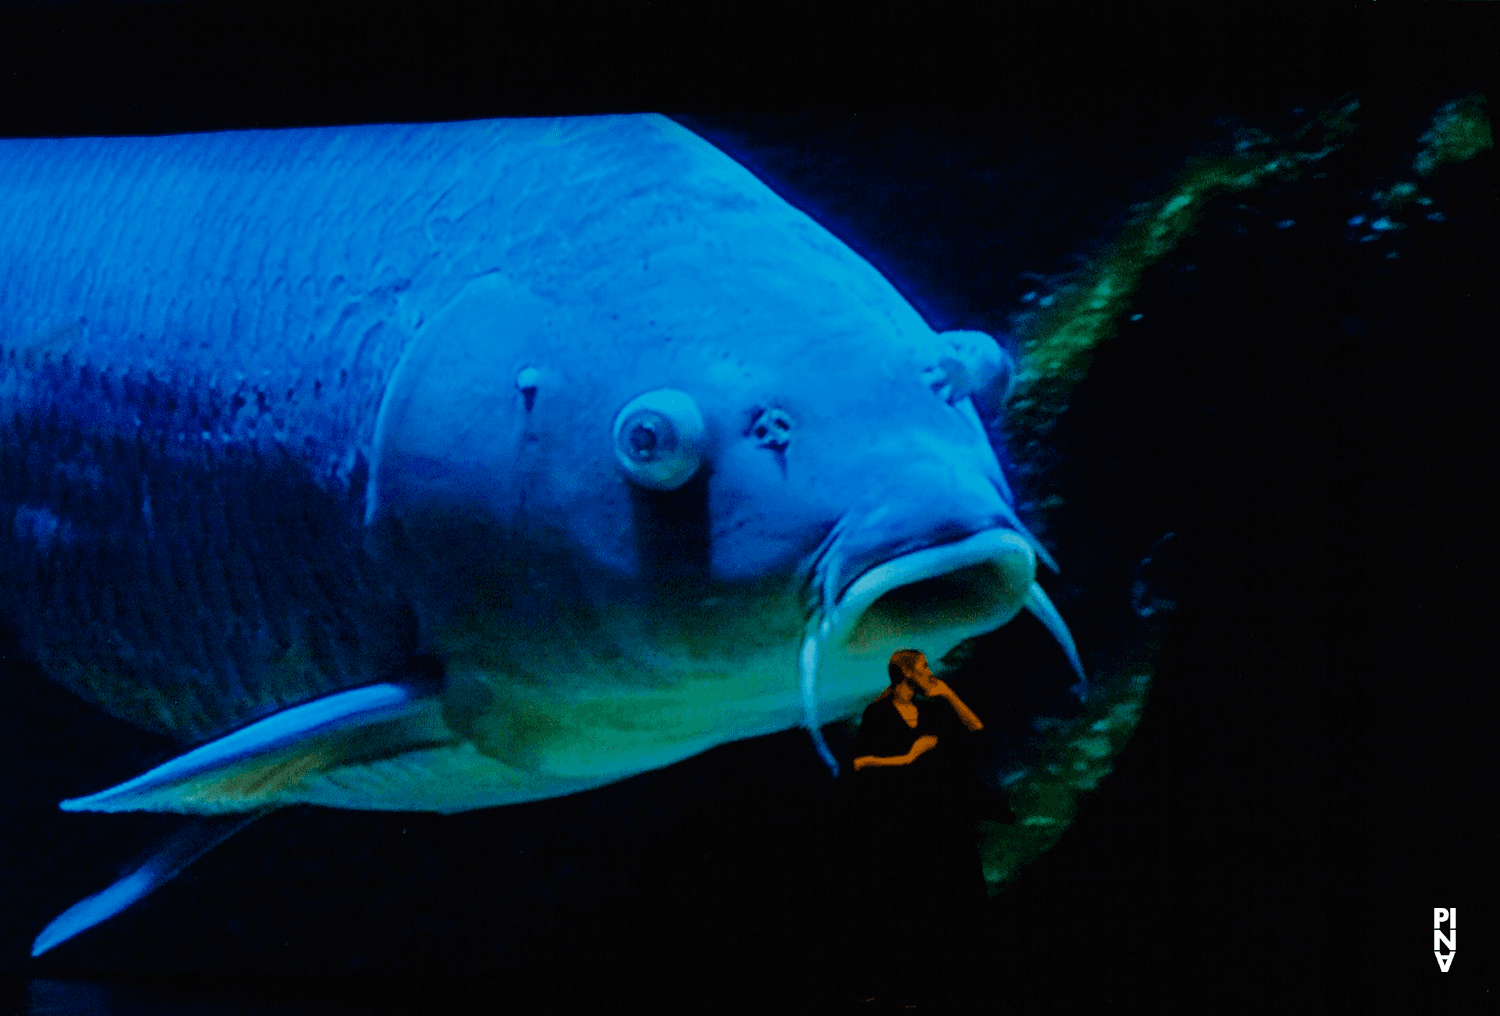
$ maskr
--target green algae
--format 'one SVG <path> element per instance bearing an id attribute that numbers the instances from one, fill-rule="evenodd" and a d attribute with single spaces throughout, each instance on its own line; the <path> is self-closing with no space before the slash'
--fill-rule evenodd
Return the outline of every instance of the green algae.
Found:
<path id="1" fill-rule="evenodd" d="M 1243 133 L 1232 154 L 1192 159 L 1165 193 L 1140 207 L 1098 258 L 1053 293 L 1039 301 L 1040 307 L 1015 318 L 1020 353 L 1006 409 L 1007 438 L 1020 463 L 1034 457 L 1040 441 L 1067 406 L 1068 393 L 1087 375 L 1093 349 L 1114 335 L 1120 315 L 1128 308 L 1142 274 L 1190 234 L 1212 197 L 1251 190 L 1273 180 L 1295 180 L 1306 170 L 1339 149 L 1356 128 L 1357 100 L 1336 103 L 1281 141 L 1257 130 Z M 1443 104 L 1434 114 L 1429 128 L 1418 140 L 1422 147 L 1412 162 L 1414 171 L 1425 178 L 1442 165 L 1463 162 L 1493 147 L 1492 129 L 1485 112 L 1486 97 L 1477 93 Z M 1385 209 L 1432 204 L 1413 181 L 1401 181 L 1373 196 Z"/>
<path id="2" fill-rule="evenodd" d="M 1492 131 L 1484 110 L 1486 100 L 1483 95 L 1475 94 L 1444 104 L 1434 113 L 1430 126 L 1419 138 L 1422 147 L 1413 160 L 1413 170 L 1420 177 L 1428 177 L 1441 166 L 1464 162 L 1493 147 Z M 1416 181 L 1400 180 L 1371 194 L 1374 204 L 1385 214 L 1371 222 L 1371 229 L 1380 232 L 1405 229 L 1408 225 L 1398 217 L 1403 213 L 1420 212 L 1435 202 Z"/>
<path id="3" fill-rule="evenodd" d="M 1033 488 L 1045 461 L 1044 438 L 1067 407 L 1071 391 L 1087 374 L 1095 347 L 1114 336 L 1120 316 L 1127 313 L 1143 273 L 1191 233 L 1211 198 L 1251 190 L 1268 182 L 1292 180 L 1336 151 L 1354 130 L 1358 103 L 1347 99 L 1336 104 L 1281 141 L 1261 132 L 1245 132 L 1232 154 L 1190 161 L 1166 192 L 1136 209 L 1116 238 L 1082 270 L 1014 322 L 1019 342 L 1017 366 L 1007 401 L 1007 443 L 1013 457 Z M 1070 719 L 1037 719 L 1034 726 L 1046 738 L 1040 754 L 1026 767 L 998 775 L 1008 791 L 1018 820 L 1013 826 L 980 821 L 978 830 L 982 863 L 988 892 L 993 897 L 1062 837 L 1086 794 L 1105 780 L 1135 729 L 1149 697 L 1164 620 L 1143 621 L 1134 645 L 1095 675 L 1082 714 Z M 1447 102 L 1435 112 L 1412 167 L 1424 178 L 1442 165 L 1462 162 L 1494 146 L 1482 94 Z M 1374 233 L 1404 229 L 1400 213 L 1423 211 L 1434 202 L 1414 181 L 1399 181 L 1371 194 L 1382 215 L 1368 224 Z M 1045 530 L 1046 516 L 1064 505 L 1063 497 L 1034 492 L 1027 507 L 1038 530 Z"/>
<path id="4" fill-rule="evenodd" d="M 1493 147 L 1492 129 L 1484 110 L 1486 99 L 1482 94 L 1472 94 L 1442 105 L 1434 115 L 1430 128 L 1419 139 L 1424 146 L 1414 159 L 1413 168 L 1419 176 L 1427 176 L 1444 164 L 1463 162 Z"/>
<path id="5" fill-rule="evenodd" d="M 1120 316 L 1127 313 L 1143 273 L 1191 233 L 1212 197 L 1251 190 L 1271 180 L 1290 180 L 1335 151 L 1353 131 L 1358 102 L 1346 100 L 1319 114 L 1281 142 L 1261 132 L 1244 133 L 1231 154 L 1192 160 L 1163 195 L 1138 207 L 1118 235 L 1089 265 L 1015 321 L 1020 350 L 1006 411 L 1007 441 L 1022 471 L 1039 471 L 1044 437 L 1067 407 L 1070 392 L 1087 374 L 1095 347 L 1114 336 Z M 1037 719 L 1036 728 L 1046 739 L 1039 756 L 1027 767 L 999 775 L 1019 820 L 1013 825 L 979 822 L 980 853 L 988 892 L 993 897 L 1065 833 L 1085 796 L 1113 771 L 1114 762 L 1134 732 L 1149 695 L 1161 623 L 1143 621 L 1137 646 L 1095 675 L 1081 714 L 1071 719 Z M 1055 493 L 1030 503 L 1033 513 L 1045 516 L 1065 503 Z"/>
<path id="6" fill-rule="evenodd" d="M 1195 159 L 1186 166 L 1166 193 L 1142 205 L 1095 262 L 1040 302 L 1043 306 L 1015 320 L 1020 352 L 1005 415 L 1009 446 L 1021 464 L 1037 458 L 1040 441 L 1066 407 L 1070 391 L 1087 375 L 1093 349 L 1114 335 L 1118 319 L 1129 307 L 1143 272 L 1171 251 L 1192 230 L 1210 199 L 1221 194 L 1250 190 L 1270 180 L 1293 180 L 1307 167 L 1330 155 L 1353 132 L 1358 103 L 1351 100 L 1334 105 L 1278 144 L 1261 132 L 1243 134 L 1232 154 Z"/>
<path id="7" fill-rule="evenodd" d="M 980 852 L 988 892 L 992 896 L 1058 840 L 1074 818 L 1083 794 L 1094 789 L 1113 769 L 1113 760 L 1130 739 L 1144 708 L 1152 682 L 1150 659 L 1155 656 L 1154 645 L 1108 678 L 1095 684 L 1083 714 L 1069 720 L 1044 721 L 1048 736 L 1046 749 L 1029 765 L 1004 776 L 1018 820 L 1013 826 L 987 821 L 979 822 Z"/>

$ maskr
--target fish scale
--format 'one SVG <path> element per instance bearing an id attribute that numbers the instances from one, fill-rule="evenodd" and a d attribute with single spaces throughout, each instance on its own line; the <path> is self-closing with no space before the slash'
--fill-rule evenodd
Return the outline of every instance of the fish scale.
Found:
<path id="1" fill-rule="evenodd" d="M 37 577 L 7 590 L 10 617 L 27 618 L 45 610 L 46 624 L 36 625 L 26 643 L 55 676 L 134 723 L 195 742 L 305 697 L 369 680 L 370 668 L 388 671 L 413 651 L 410 641 L 384 636 L 392 609 L 379 610 L 370 593 L 359 543 L 360 505 L 340 499 L 290 464 L 277 465 L 250 449 L 198 441 L 167 456 L 144 442 L 39 423 L 29 428 L 6 427 L 0 438 L 7 464 L 24 448 L 35 449 L 45 462 L 88 462 L 85 470 L 3 469 L 0 503 L 48 506 L 68 527 L 46 541 L 18 540 L 6 544 L 21 569 Z M 277 677 L 267 658 L 299 644 L 309 655 L 305 689 L 275 689 Z M 146 540 L 127 523 L 150 490 L 153 538 Z M 100 674 L 128 675 L 127 688 L 110 692 Z M 179 409 L 169 419 L 178 426 L 197 425 Z M 63 404 L 81 385 L 58 385 Z M 142 688 L 157 688 L 158 695 L 141 699 Z"/>

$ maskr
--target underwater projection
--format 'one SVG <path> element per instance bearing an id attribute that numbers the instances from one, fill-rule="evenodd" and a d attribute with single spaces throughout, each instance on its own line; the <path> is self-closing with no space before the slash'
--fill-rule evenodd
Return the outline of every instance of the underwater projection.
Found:
<path id="1" fill-rule="evenodd" d="M 1159 648 L 1176 606 L 1171 531 L 1105 553 L 1069 542 L 1052 441 L 1100 345 L 1141 316 L 1133 302 L 1144 275 L 1190 234 L 1213 200 L 1324 173 L 1359 121 L 1349 98 L 1303 115 L 1281 137 L 1250 131 L 1194 159 L 1120 220 L 1067 277 L 1038 279 L 1005 333 L 933 328 L 908 290 L 714 143 L 665 116 L 643 115 L 312 128 L 173 136 L 0 141 L 0 610 L 25 657 L 88 704 L 176 746 L 138 768 L 68 788 L 64 812 L 177 812 L 177 826 L 122 877 L 37 930 L 36 956 L 125 910 L 251 822 L 290 806 L 450 814 L 640 785 L 668 767 L 792 729 L 816 779 L 852 783 L 857 718 L 887 687 L 891 652 L 916 648 L 987 727 L 983 782 L 1007 793 L 1015 822 L 977 822 L 984 881 L 994 896 L 1057 841 L 1114 766 L 1148 704 Z M 1408 172 L 1346 221 L 1351 246 L 1441 220 L 1425 178 L 1494 145 L 1481 96 L 1438 108 Z M 507 879 L 510 856 L 497 846 L 482 878 Z M 998 657 L 1033 628 L 1038 652 Z M 982 694 L 1003 678 L 1009 700 Z"/>
<path id="2" fill-rule="evenodd" d="M 886 657 L 915 644 L 935 659 L 1028 610 L 1056 637 L 1085 697 L 1089 689 L 1070 632 L 1036 577 L 1051 557 L 1022 523 L 992 443 L 1012 375 L 1011 353 L 983 332 L 935 332 L 878 271 L 719 150 L 663 116 L 617 116 L 227 133 L 176 137 L 9 141 L 0 145 L 5 211 L 0 366 L 4 603 L 27 653 L 53 678 L 120 719 L 182 740 L 191 750 L 116 787 L 83 787 L 62 809 L 243 816 L 189 824 L 138 871 L 64 914 L 36 942 L 38 954 L 129 905 L 253 817 L 284 805 L 455 812 L 571 794 L 674 762 L 725 742 L 804 725 L 831 771 L 840 768 L 819 727 L 860 712 L 886 685 Z"/>

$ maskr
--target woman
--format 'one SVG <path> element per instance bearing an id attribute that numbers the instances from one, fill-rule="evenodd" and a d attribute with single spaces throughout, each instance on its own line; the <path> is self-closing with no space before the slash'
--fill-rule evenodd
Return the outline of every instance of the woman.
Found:
<path id="1" fill-rule="evenodd" d="M 934 677 L 922 652 L 906 649 L 893 653 L 888 665 L 891 685 L 865 710 L 854 745 L 855 807 L 864 855 L 858 878 L 866 933 L 904 937 L 917 924 L 945 954 L 967 943 L 986 892 L 975 837 L 979 782 L 971 766 L 969 744 L 984 725 L 945 683 Z M 1008 808 L 997 801 L 995 817 L 1009 816 Z M 901 972 L 885 967 L 886 980 Z"/>

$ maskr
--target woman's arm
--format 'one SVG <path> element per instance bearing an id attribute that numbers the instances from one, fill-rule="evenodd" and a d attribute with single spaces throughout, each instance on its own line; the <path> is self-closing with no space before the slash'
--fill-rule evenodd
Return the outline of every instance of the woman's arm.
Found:
<path id="1" fill-rule="evenodd" d="M 853 764 L 856 771 L 869 766 L 881 767 L 900 766 L 910 764 L 918 757 L 936 746 L 938 739 L 931 735 L 924 735 L 915 741 L 910 751 L 900 756 L 878 756 L 868 755 L 855 758 Z"/>
<path id="2" fill-rule="evenodd" d="M 953 708 L 962 723 L 971 732 L 980 730 L 983 726 L 979 718 L 958 697 L 946 683 L 941 681 L 934 681 L 930 689 L 925 692 L 930 697 L 941 698 L 947 701 Z"/>

